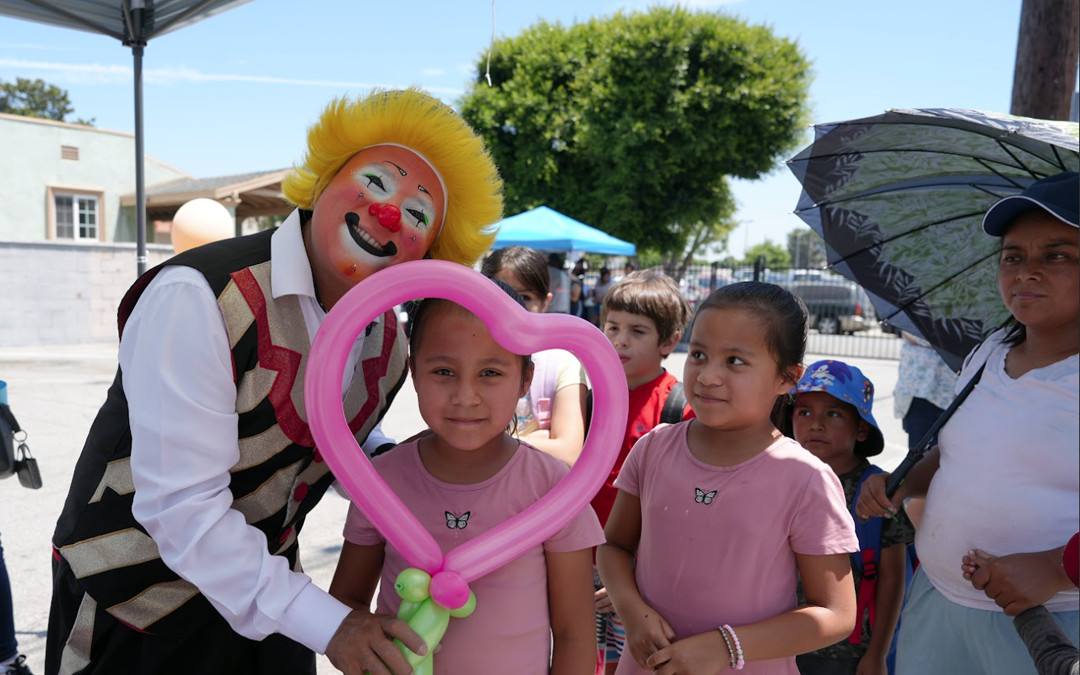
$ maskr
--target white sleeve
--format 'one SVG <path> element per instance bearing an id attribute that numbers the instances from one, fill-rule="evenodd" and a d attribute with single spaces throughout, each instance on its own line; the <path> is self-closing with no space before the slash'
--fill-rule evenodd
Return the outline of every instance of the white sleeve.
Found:
<path id="1" fill-rule="evenodd" d="M 362 449 L 368 457 L 372 457 L 379 448 L 385 445 L 396 445 L 396 440 L 386 435 L 382 430 L 380 421 L 369 433 L 367 437 L 362 444 Z"/>
<path id="2" fill-rule="evenodd" d="M 233 509 L 229 470 L 239 459 L 235 385 L 228 337 L 214 295 L 203 277 L 190 268 L 172 267 L 162 271 L 147 288 L 125 325 L 119 355 L 132 435 L 131 466 L 135 489 L 133 513 L 157 544 L 163 562 L 199 590 L 239 634 L 255 640 L 279 632 L 321 653 L 350 609 L 314 585 L 308 576 L 291 571 L 285 558 L 269 554 L 265 534 L 248 524 L 240 512 Z"/>

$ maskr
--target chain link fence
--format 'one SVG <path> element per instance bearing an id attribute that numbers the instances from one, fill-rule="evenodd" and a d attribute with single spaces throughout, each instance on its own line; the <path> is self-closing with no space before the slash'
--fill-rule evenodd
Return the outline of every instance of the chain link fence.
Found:
<path id="1" fill-rule="evenodd" d="M 714 263 L 707 265 L 691 265 L 679 270 L 654 269 L 668 274 L 677 280 L 683 295 L 693 307 L 715 289 L 734 282 L 754 280 L 778 284 L 786 287 L 802 299 L 809 313 L 808 353 L 816 356 L 855 357 L 898 360 L 902 341 L 898 330 L 880 321 L 867 293 L 855 283 L 826 269 L 768 268 L 761 264 L 751 267 L 727 267 Z M 585 298 L 599 280 L 597 273 L 591 272 L 584 275 Z M 683 341 L 690 335 L 688 330 Z"/>

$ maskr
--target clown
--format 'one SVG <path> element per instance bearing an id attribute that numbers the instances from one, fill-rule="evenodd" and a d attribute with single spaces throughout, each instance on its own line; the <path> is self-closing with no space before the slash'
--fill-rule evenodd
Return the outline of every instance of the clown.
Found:
<path id="1" fill-rule="evenodd" d="M 306 160 L 283 182 L 283 193 L 297 208 L 278 229 L 195 248 L 146 273 L 131 288 L 120 305 L 120 369 L 86 442 L 54 534 L 54 582 L 46 659 L 47 673 L 315 673 L 314 652 L 325 653 L 345 672 L 361 672 L 357 654 L 375 635 L 394 637 L 419 650 L 424 643 L 401 622 L 386 624 L 360 616 L 316 586 L 300 571 L 297 535 L 306 516 L 333 482 L 308 429 L 303 383 L 311 341 L 330 308 L 359 281 L 395 263 L 429 257 L 470 265 L 490 246 L 501 211 L 501 180 L 480 138 L 448 107 L 418 90 L 377 91 L 362 99 L 333 101 L 309 132 Z M 355 435 L 369 450 L 385 441 L 377 425 L 405 377 L 406 344 L 392 310 L 370 324 L 351 352 L 342 390 L 345 414 Z"/>

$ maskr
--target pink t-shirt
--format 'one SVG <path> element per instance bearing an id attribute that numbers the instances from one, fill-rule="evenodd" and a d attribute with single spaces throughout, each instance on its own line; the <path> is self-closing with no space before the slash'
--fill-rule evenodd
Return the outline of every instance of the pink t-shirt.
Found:
<path id="1" fill-rule="evenodd" d="M 693 421 L 652 430 L 633 447 L 614 485 L 641 500 L 642 529 L 636 559 L 636 580 L 642 598 L 668 621 L 679 639 L 714 630 L 723 623 L 735 626 L 760 621 L 796 608 L 797 567 L 794 553 L 817 555 L 855 552 L 859 546 L 839 481 L 830 468 L 791 439 L 781 438 L 747 461 L 732 467 L 711 466 L 696 459 L 689 450 L 686 432 Z M 746 663 L 745 673 L 798 673 L 794 657 Z M 632 658 L 621 659 L 617 674 L 644 673 Z"/>
<path id="2" fill-rule="evenodd" d="M 467 618 L 452 618 L 434 660 L 434 672 L 447 674 L 492 672 L 531 674 L 548 674 L 551 644 L 545 552 L 568 552 L 591 548 L 604 542 L 603 532 L 592 508 L 588 506 L 555 535 L 510 563 L 469 584 L 477 599 L 475 612 Z M 433 536 L 444 553 L 468 541 L 524 510 L 545 494 L 569 471 L 564 463 L 524 443 L 494 477 L 477 484 L 460 485 L 438 481 L 424 468 L 415 443 L 404 444 L 371 460 L 382 477 Z M 394 547 L 387 544 L 377 606 L 379 612 L 396 615 L 401 600 L 394 590 L 394 580 L 409 565 Z M 384 544 L 385 539 L 354 504 L 349 511 L 344 533 L 345 539 L 357 545 Z"/>

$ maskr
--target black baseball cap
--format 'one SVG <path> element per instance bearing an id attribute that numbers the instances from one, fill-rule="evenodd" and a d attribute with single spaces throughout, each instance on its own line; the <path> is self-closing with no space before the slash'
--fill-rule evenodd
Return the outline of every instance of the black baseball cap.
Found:
<path id="1" fill-rule="evenodd" d="M 1065 172 L 1042 178 L 1032 183 L 1020 193 L 1003 198 L 992 205 L 985 214 L 983 220 L 983 229 L 987 234 L 1000 237 L 1020 214 L 1041 208 L 1066 224 L 1078 228 L 1078 211 L 1080 211 L 1080 172 Z"/>

